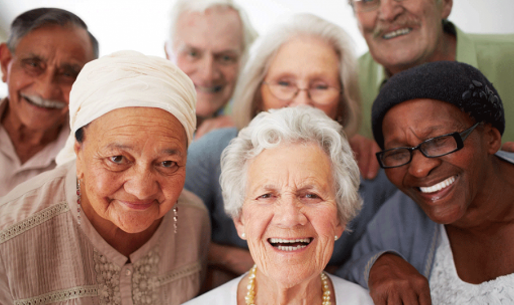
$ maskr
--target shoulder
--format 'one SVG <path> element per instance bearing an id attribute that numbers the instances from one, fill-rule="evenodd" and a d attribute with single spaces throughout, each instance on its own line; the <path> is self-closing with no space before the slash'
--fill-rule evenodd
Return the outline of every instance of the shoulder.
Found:
<path id="1" fill-rule="evenodd" d="M 41 174 L 17 186 L 9 193 L 5 196 L 0 198 L 0 231 L 7 230 L 13 226 L 27 221 L 31 224 L 30 227 L 33 227 L 40 223 L 69 210 L 67 202 L 66 184 L 67 176 L 71 174 L 75 175 L 74 171 L 75 167 L 74 162 L 59 167 L 55 169 Z"/>
<path id="2" fill-rule="evenodd" d="M 184 303 L 184 305 L 201 305 L 205 304 L 216 305 L 237 305 L 237 291 L 238 285 L 244 275 L 241 276 L 230 281 L 221 286 L 210 291 L 188 302 Z"/>
<path id="3" fill-rule="evenodd" d="M 331 280 L 334 287 L 336 302 L 338 304 L 343 304 L 361 305 L 368 304 L 372 305 L 373 302 L 369 294 L 369 291 L 359 285 L 330 274 L 327 274 Z"/>

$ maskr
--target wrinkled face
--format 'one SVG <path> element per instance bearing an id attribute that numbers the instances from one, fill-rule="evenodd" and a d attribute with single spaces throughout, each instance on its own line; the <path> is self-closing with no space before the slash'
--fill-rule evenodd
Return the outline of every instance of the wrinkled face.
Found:
<path id="1" fill-rule="evenodd" d="M 329 157 L 315 144 L 292 144 L 288 143 L 262 152 L 248 164 L 246 194 L 240 218 L 234 220 L 240 237 L 245 232 L 251 254 L 258 267 L 259 272 L 288 288 L 319 275 L 328 262 L 333 251 L 334 237 L 342 234 L 344 226 L 339 221 L 335 198 L 335 192 Z"/>
<path id="2" fill-rule="evenodd" d="M 382 0 L 378 9 L 367 12 L 356 12 L 359 28 L 366 41 L 373 58 L 393 74 L 400 71 L 431 60 L 431 58 L 436 57 L 443 43 L 443 37 L 442 20 L 447 18 L 451 12 L 452 0 L 407 0 L 400 2 Z"/>
<path id="3" fill-rule="evenodd" d="M 295 83 L 299 88 L 332 87 L 341 89 L 341 84 L 339 76 L 339 59 L 333 47 L 321 40 L 317 38 L 302 36 L 293 39 L 283 44 L 279 49 L 275 57 L 270 64 L 267 74 L 264 79 L 265 82 L 270 82 L 288 84 Z M 330 100 L 323 104 L 315 103 L 311 98 L 306 90 L 300 91 L 292 101 L 284 101 L 277 98 L 271 93 L 268 85 L 262 84 L 260 89 L 262 98 L 262 110 L 276 109 L 288 106 L 309 105 L 320 109 L 333 119 L 337 118 L 340 105 L 341 95 L 336 95 Z"/>
<path id="4" fill-rule="evenodd" d="M 206 10 L 205 13 L 194 12 L 186 13 L 180 16 L 177 22 L 177 28 L 173 43 L 173 55 L 168 57 L 174 60 L 179 68 L 191 78 L 195 86 L 197 94 L 197 101 L 196 112 L 198 116 L 206 118 L 212 116 L 230 100 L 234 90 L 238 75 L 243 48 L 243 39 L 242 24 L 237 12 L 231 9 L 223 10 L 214 8 Z"/>
<path id="5" fill-rule="evenodd" d="M 71 87 L 79 72 L 86 63 L 94 58 L 91 43 L 86 31 L 75 27 L 46 26 L 32 31 L 20 40 L 13 55 L 4 44 L 1 48 L 1 60 L 3 76 L 3 81 L 8 84 L 9 104 L 9 110 L 15 120 L 31 129 L 44 130 L 55 128 L 66 122 L 68 112 L 69 94 Z"/>
<path id="6" fill-rule="evenodd" d="M 390 181 L 415 201 L 434 222 L 445 224 L 454 223 L 464 218 L 473 211 L 472 201 L 480 191 L 483 175 L 486 171 L 487 162 L 485 157 L 488 153 L 488 144 L 482 138 L 483 131 L 479 125 L 468 137 L 464 142 L 464 147 L 459 151 L 437 158 L 425 158 L 418 149 L 414 152 L 411 163 L 397 168 L 386 169 L 386 173 Z M 402 103 L 391 108 L 384 117 L 383 126 L 384 141 L 385 149 L 400 147 L 413 147 L 430 138 L 454 132 L 461 132 L 473 125 L 474 121 L 467 115 L 451 104 L 434 100 L 420 99 Z"/>
<path id="7" fill-rule="evenodd" d="M 83 143 L 74 145 L 77 156 L 77 175 L 82 181 L 82 206 L 89 219 L 99 218 L 106 220 L 127 233 L 136 233 L 144 231 L 166 214 L 176 202 L 182 190 L 185 179 L 185 168 L 187 156 L 186 137 L 184 128 L 174 116 L 163 110 L 154 108 L 122 108 L 110 112 L 95 120 L 86 127 Z"/>

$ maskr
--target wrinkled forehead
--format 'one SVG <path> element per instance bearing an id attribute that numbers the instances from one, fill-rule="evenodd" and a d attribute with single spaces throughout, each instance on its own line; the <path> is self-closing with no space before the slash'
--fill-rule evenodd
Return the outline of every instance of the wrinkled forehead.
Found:
<path id="1" fill-rule="evenodd" d="M 203 12 L 193 11 L 189 11 L 185 12 L 178 18 L 174 38 L 174 46 L 177 47 L 184 44 L 199 48 L 210 48 L 216 51 L 232 50 L 241 51 L 243 46 L 243 26 L 238 12 L 232 8 L 216 6 L 208 9 Z"/>

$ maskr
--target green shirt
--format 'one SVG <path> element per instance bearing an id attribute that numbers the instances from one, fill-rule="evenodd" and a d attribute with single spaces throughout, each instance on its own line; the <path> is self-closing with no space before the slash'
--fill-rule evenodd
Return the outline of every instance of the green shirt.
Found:
<path id="1" fill-rule="evenodd" d="M 506 124 L 504 133 L 502 137 L 503 142 L 510 141 L 514 141 L 514 34 L 467 34 L 463 32 L 451 23 L 447 22 L 446 31 L 455 32 L 457 39 L 456 56 L 456 60 L 462 62 L 469 64 L 480 70 L 494 86 L 498 92 L 502 100 L 504 107 Z M 362 102 L 362 124 L 360 133 L 365 136 L 372 138 L 371 119 L 371 110 L 373 102 L 379 92 L 381 86 L 387 79 L 387 75 L 384 68 L 373 60 L 369 52 L 359 58 L 359 80 Z"/>

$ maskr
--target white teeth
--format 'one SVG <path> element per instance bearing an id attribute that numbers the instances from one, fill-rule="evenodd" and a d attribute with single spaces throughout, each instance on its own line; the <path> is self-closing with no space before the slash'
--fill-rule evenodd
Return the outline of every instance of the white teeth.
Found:
<path id="1" fill-rule="evenodd" d="M 453 183 L 454 183 L 456 179 L 455 177 L 451 177 L 435 185 L 428 187 L 419 187 L 420 191 L 424 193 L 431 193 L 439 191 L 447 187 Z"/>
<path id="2" fill-rule="evenodd" d="M 401 29 L 391 32 L 388 33 L 383 36 L 384 39 L 390 39 L 399 36 L 404 35 L 409 33 L 412 29 L 408 28 L 403 28 L 405 29 Z"/>
<path id="3" fill-rule="evenodd" d="M 307 246 L 305 245 L 299 245 L 295 247 L 291 246 L 280 246 L 276 247 L 280 250 L 285 251 L 293 251 L 304 248 Z"/>
<path id="4" fill-rule="evenodd" d="M 27 95 L 22 95 L 22 97 L 29 101 L 31 103 L 40 107 L 46 108 L 57 109 L 62 109 L 66 107 L 66 103 L 55 101 L 44 99 L 38 96 L 34 95 L 29 96 Z"/>
<path id="5" fill-rule="evenodd" d="M 305 243 L 310 243 L 310 238 L 300 239 L 290 240 L 275 238 L 270 238 L 270 243 L 296 243 L 300 242 Z"/>

